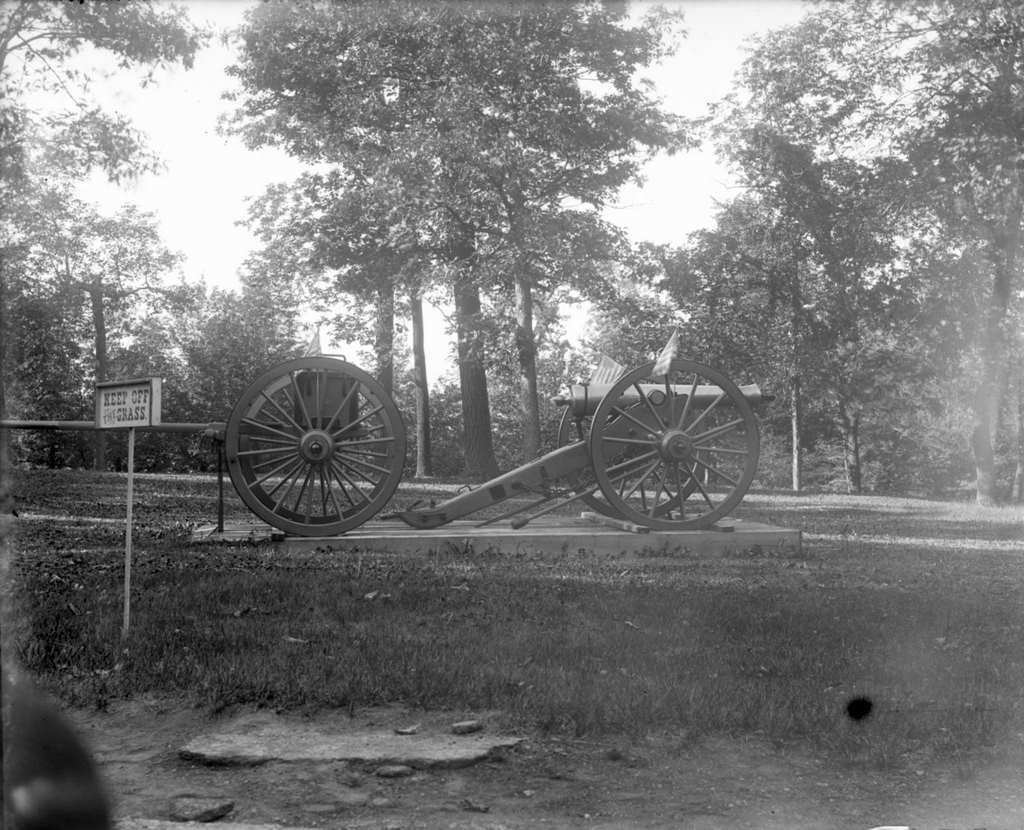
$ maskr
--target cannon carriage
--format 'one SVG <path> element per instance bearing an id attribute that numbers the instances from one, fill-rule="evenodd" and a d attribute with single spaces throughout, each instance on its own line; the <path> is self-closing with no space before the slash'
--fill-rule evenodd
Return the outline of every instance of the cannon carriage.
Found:
<path id="1" fill-rule="evenodd" d="M 381 518 L 400 520 L 417 529 L 435 528 L 514 498 L 517 503 L 503 514 L 481 521 L 485 524 L 509 518 L 513 529 L 576 500 L 612 519 L 661 530 L 686 530 L 712 527 L 740 503 L 758 469 L 759 433 L 754 407 L 764 399 L 757 385 L 738 387 L 720 371 L 693 361 L 676 358 L 639 367 L 609 382 L 577 385 L 554 401 L 564 407 L 555 450 L 441 503 L 393 511 Z M 223 430 L 229 475 L 241 499 L 259 518 L 291 535 L 330 536 L 350 531 L 379 514 L 395 493 L 403 472 L 406 444 L 404 425 L 395 403 L 373 376 L 342 360 L 318 355 L 289 361 L 266 371 L 244 391 Z"/>

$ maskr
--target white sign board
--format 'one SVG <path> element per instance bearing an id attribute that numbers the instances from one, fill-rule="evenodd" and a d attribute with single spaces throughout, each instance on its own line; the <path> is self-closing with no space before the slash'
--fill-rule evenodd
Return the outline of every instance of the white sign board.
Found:
<path id="1" fill-rule="evenodd" d="M 161 379 L 157 377 L 97 383 L 95 392 L 96 429 L 110 429 L 153 426 L 160 423 L 161 411 Z"/>

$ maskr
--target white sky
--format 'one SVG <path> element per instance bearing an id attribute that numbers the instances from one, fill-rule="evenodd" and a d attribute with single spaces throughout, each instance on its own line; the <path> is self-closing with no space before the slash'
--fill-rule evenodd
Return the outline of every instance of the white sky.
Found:
<path id="1" fill-rule="evenodd" d="M 231 83 L 223 69 L 233 61 L 232 52 L 215 41 L 198 56 L 193 69 L 157 73 L 157 82 L 143 89 L 135 79 L 112 77 L 97 94 L 106 105 L 130 116 L 165 162 L 166 171 L 118 188 L 95 177 L 81 195 L 111 212 L 128 200 L 158 215 L 167 246 L 186 254 L 185 277 L 228 288 L 237 286 L 237 269 L 256 243 L 247 230 L 235 224 L 245 216 L 246 200 L 259 195 L 269 183 L 293 179 L 302 166 L 277 150 L 248 151 L 237 139 L 217 135 L 217 119 L 230 105 L 221 98 Z M 688 34 L 676 56 L 650 74 L 668 109 L 689 116 L 702 115 L 707 104 L 725 95 L 743 55 L 743 42 L 752 35 L 796 22 L 807 7 L 799 0 L 676 0 L 684 11 Z M 715 200 L 726 196 L 729 179 L 708 151 L 693 151 L 670 157 L 658 157 L 647 166 L 645 185 L 628 187 L 607 214 L 609 220 L 625 228 L 633 239 L 682 244 L 687 232 L 711 224 Z M 185 0 L 193 19 L 224 27 L 237 25 L 252 2 L 245 0 Z M 436 332 L 437 349 L 446 352 L 439 313 L 428 313 L 428 327 Z M 443 368 L 434 360 L 432 378 Z"/>

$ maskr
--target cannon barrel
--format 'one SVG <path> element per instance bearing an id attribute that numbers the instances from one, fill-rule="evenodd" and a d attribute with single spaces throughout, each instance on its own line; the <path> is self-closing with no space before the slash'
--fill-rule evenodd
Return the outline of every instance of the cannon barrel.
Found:
<path id="1" fill-rule="evenodd" d="M 570 406 L 572 416 L 576 418 L 591 417 L 614 384 L 608 383 L 576 384 L 570 387 L 568 395 L 561 395 L 551 399 L 557 406 Z M 669 386 L 673 394 L 681 396 L 689 395 L 693 389 L 693 404 L 708 405 L 718 398 L 726 395 L 718 385 L 699 385 L 695 388 L 688 384 L 673 384 Z M 744 398 L 753 406 L 769 399 L 763 396 L 757 383 L 738 387 Z M 621 397 L 622 405 L 626 406 L 639 402 L 640 398 L 635 385 L 625 390 Z M 655 393 L 665 394 L 666 388 L 664 384 L 638 384 L 644 395 Z"/>

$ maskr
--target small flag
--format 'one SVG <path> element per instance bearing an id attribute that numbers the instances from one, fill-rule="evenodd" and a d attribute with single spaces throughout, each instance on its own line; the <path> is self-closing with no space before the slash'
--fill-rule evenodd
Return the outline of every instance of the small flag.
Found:
<path id="1" fill-rule="evenodd" d="M 607 356 L 601 354 L 601 358 L 597 366 L 592 373 L 589 382 L 591 384 L 613 384 L 627 372 L 626 368 Z"/>
<path id="2" fill-rule="evenodd" d="M 305 348 L 302 355 L 303 357 L 314 356 L 318 356 L 322 354 L 320 335 L 320 324 L 317 324 L 314 334 L 310 341 Z"/>
<path id="3" fill-rule="evenodd" d="M 657 358 L 651 373 L 654 376 L 666 375 L 670 368 L 671 361 L 677 356 L 678 350 L 678 328 L 673 332 L 666 345 Z"/>

